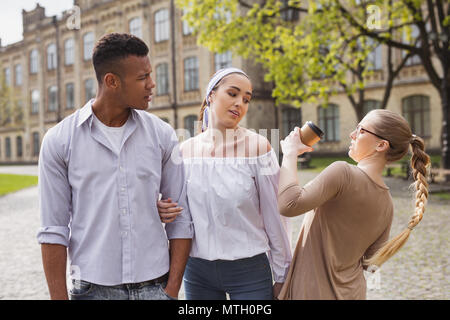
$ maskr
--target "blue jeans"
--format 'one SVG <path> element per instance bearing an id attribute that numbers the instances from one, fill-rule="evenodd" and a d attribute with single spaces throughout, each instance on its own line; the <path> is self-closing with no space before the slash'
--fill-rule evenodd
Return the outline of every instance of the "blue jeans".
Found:
<path id="1" fill-rule="evenodd" d="M 269 300 L 273 299 L 272 276 L 270 265 L 266 254 L 264 253 L 250 258 L 246 258 L 232 261 L 222 260 L 211 261 L 198 258 L 189 257 L 184 274 L 184 283 L 185 295 L 187 300 L 226 300 L 226 293 L 228 293 L 231 300 Z"/>
<path id="2" fill-rule="evenodd" d="M 147 282 L 128 284 L 124 284 L 113 286 L 106 286 L 95 284 L 81 280 L 72 280 L 72 284 L 73 286 L 69 293 L 70 300 L 176 300 L 165 293 L 164 289 L 166 285 L 166 281 L 151 283 Z"/>

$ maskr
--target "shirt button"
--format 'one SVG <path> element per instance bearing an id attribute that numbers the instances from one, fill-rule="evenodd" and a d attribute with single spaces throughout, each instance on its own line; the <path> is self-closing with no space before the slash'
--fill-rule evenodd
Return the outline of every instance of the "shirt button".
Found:
<path id="1" fill-rule="evenodd" d="M 123 231 L 122 234 L 123 237 L 127 236 L 127 232 L 125 231 Z"/>
<path id="2" fill-rule="evenodd" d="M 123 186 L 121 189 L 122 193 L 123 192 L 126 190 Z"/>
<path id="3" fill-rule="evenodd" d="M 121 166 L 120 165 L 119 170 L 122 172 L 124 172 L 124 168 Z"/>
<path id="4" fill-rule="evenodd" d="M 122 213 L 125 214 L 126 214 L 127 210 L 126 209 L 122 209 Z"/>

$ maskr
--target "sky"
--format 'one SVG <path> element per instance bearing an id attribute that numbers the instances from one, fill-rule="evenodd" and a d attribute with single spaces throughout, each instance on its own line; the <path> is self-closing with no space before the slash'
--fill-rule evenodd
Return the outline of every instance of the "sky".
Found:
<path id="1" fill-rule="evenodd" d="M 60 15 L 65 10 L 72 8 L 73 4 L 73 0 L 4 0 L 0 0 L 0 37 L 2 40 L 2 46 L 17 42 L 23 39 L 22 34 L 23 30 L 22 25 L 22 9 L 29 11 L 35 8 L 37 3 L 46 9 L 46 16 Z"/>

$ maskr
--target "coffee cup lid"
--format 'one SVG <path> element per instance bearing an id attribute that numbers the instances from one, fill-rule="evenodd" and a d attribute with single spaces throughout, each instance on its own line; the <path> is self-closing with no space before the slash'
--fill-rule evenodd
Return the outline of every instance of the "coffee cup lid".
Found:
<path id="1" fill-rule="evenodd" d="M 324 133 L 324 132 L 311 121 L 307 121 L 307 125 L 321 138 L 323 137 Z"/>

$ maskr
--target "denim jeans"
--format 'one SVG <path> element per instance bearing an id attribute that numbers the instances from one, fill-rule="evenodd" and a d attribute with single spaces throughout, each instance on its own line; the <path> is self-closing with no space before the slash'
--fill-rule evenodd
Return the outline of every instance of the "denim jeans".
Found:
<path id="1" fill-rule="evenodd" d="M 246 258 L 232 261 L 222 260 L 211 261 L 198 258 L 189 257 L 184 276 L 184 283 L 185 295 L 187 300 L 225 300 L 227 292 L 232 300 L 269 300 L 273 299 L 272 276 L 270 265 L 266 254 L 264 253 L 250 258 Z"/>
<path id="2" fill-rule="evenodd" d="M 177 300 L 169 296 L 168 296 L 164 290 L 167 283 L 165 281 L 157 283 L 149 284 L 145 282 L 141 283 L 125 284 L 113 286 L 106 286 L 95 284 L 81 280 L 72 280 L 72 288 L 69 292 L 70 300 Z"/>

